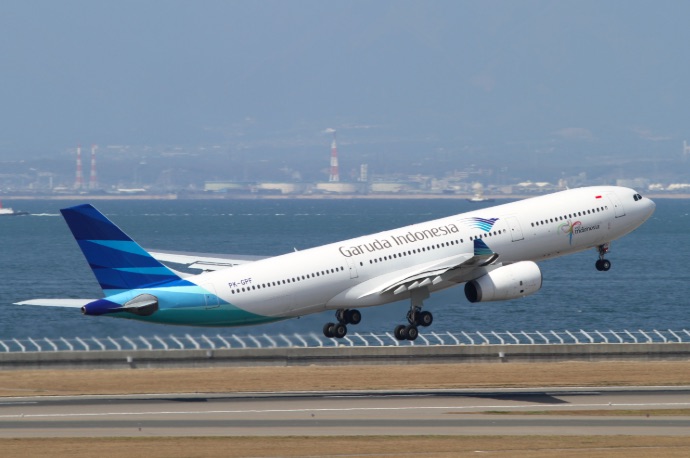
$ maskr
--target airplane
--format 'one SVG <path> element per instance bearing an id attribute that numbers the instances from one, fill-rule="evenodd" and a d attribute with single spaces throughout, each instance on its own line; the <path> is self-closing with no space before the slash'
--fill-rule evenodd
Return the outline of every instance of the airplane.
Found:
<path id="1" fill-rule="evenodd" d="M 86 315 L 120 317 L 155 323 L 201 326 L 244 326 L 272 322 L 330 310 L 335 310 L 335 320 L 324 324 L 323 335 L 340 340 L 348 334 L 348 326 L 360 323 L 362 315 L 359 309 L 405 300 L 410 302 L 405 321 L 394 328 L 394 336 L 399 340 L 416 340 L 420 327 L 431 326 L 433 313 L 423 309 L 425 300 L 433 293 L 464 283 L 465 296 L 470 303 L 511 300 L 535 293 L 542 287 L 542 274 L 536 262 L 594 248 L 598 254 L 595 266 L 598 271 L 608 271 L 612 265 L 607 256 L 611 242 L 633 231 L 654 213 L 655 203 L 632 189 L 614 186 L 594 186 L 571 189 L 456 215 L 272 257 L 230 256 L 145 250 L 90 204 L 61 209 L 62 214 L 104 293 L 101 299 L 40 299 L 24 301 L 18 304 L 77 307 Z M 202 273 L 190 276 L 164 264 L 180 264 Z"/>

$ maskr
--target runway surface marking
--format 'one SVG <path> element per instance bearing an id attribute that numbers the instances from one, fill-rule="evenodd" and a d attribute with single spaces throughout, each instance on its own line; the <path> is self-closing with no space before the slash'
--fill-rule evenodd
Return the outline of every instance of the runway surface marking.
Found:
<path id="1" fill-rule="evenodd" d="M 0 415 L 0 419 L 35 418 L 57 418 L 115 416 L 175 415 L 202 415 L 225 414 L 253 414 L 330 412 L 356 412 L 379 411 L 418 411 L 429 410 L 433 411 L 446 410 L 454 411 L 476 409 L 488 410 L 495 409 L 534 410 L 535 405 L 517 405 L 499 404 L 495 405 L 451 406 L 411 406 L 389 407 L 355 407 L 339 408 L 335 407 L 321 408 L 273 409 L 246 409 L 228 410 L 160 411 L 126 412 L 61 413 L 16 414 Z M 628 408 L 632 407 L 643 408 L 667 408 L 690 407 L 690 402 L 677 402 L 673 403 L 604 403 L 561 405 L 539 405 L 539 409 L 549 409 L 558 410 L 590 408 Z"/>

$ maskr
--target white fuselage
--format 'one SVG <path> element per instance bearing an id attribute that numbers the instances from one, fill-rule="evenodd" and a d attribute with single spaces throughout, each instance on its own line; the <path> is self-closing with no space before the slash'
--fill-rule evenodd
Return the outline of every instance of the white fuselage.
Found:
<path id="1" fill-rule="evenodd" d="M 268 317 L 292 317 L 334 309 L 374 306 L 409 298 L 410 294 L 381 290 L 384 286 L 414 274 L 426 266 L 433 266 L 445 260 L 473 254 L 475 238 L 481 238 L 498 257 L 496 262 L 499 266 L 524 261 L 538 261 L 601 246 L 630 232 L 643 223 L 654 211 L 654 203 L 628 188 L 614 187 L 588 187 L 570 190 L 478 210 L 291 253 L 192 277 L 191 281 L 214 292 L 220 298 L 245 311 Z M 484 274 L 486 270 L 474 269 L 470 277 L 443 281 L 427 286 L 430 293 L 472 280 Z"/>

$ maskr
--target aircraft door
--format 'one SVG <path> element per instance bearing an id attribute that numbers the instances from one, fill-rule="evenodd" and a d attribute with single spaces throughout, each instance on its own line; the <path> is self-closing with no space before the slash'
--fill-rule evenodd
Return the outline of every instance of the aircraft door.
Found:
<path id="1" fill-rule="evenodd" d="M 613 193 L 608 193 L 607 196 L 609 200 L 613 206 L 615 211 L 615 216 L 616 218 L 620 217 L 625 216 L 625 211 L 621 201 L 620 200 L 617 194 Z"/>
<path id="2" fill-rule="evenodd" d="M 506 220 L 511 236 L 513 242 L 519 241 L 524 239 L 524 237 L 519 220 L 516 216 L 508 216 Z"/>
<path id="3" fill-rule="evenodd" d="M 358 278 L 358 274 L 356 266 L 356 262 L 350 258 L 348 258 L 347 261 L 350 275 L 350 279 L 353 279 Z"/>

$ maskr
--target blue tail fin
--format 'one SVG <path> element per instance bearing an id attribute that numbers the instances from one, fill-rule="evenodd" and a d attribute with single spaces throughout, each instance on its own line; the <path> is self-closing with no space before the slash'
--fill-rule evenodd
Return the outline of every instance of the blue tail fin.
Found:
<path id="1" fill-rule="evenodd" d="M 93 206 L 86 204 L 60 210 L 62 214 L 106 296 L 112 295 L 127 290 L 157 285 L 163 283 L 181 279 L 178 275 L 154 258 L 97 210 Z"/>

